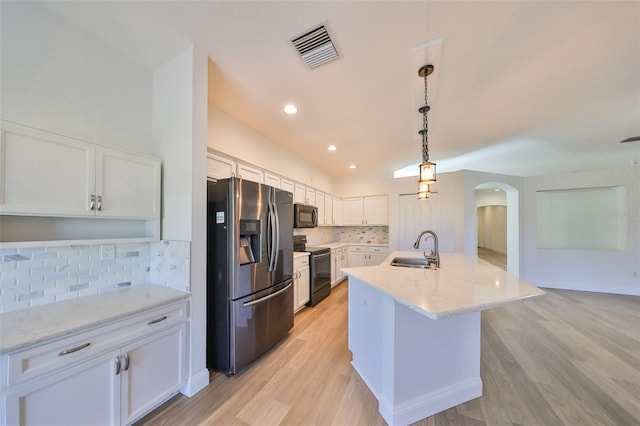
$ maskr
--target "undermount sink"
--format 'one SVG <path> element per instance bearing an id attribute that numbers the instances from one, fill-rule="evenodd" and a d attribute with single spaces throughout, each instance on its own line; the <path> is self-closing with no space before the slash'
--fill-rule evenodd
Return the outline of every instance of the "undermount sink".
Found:
<path id="1" fill-rule="evenodd" d="M 429 259 L 425 258 L 403 257 L 394 257 L 389 265 L 394 266 L 404 267 L 421 268 L 429 268 L 431 263 L 434 263 Z"/>

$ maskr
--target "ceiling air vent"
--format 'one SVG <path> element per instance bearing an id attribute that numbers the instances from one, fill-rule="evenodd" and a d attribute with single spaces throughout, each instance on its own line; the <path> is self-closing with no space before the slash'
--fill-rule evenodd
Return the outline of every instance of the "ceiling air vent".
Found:
<path id="1" fill-rule="evenodd" d="M 303 61 L 308 68 L 312 69 L 333 60 L 338 58 L 338 53 L 325 26 L 322 25 L 303 34 L 291 40 L 291 42 L 300 55 Z"/>

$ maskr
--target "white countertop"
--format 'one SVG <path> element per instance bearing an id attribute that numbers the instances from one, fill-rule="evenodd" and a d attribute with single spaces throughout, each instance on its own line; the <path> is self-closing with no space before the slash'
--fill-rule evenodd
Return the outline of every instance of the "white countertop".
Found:
<path id="1" fill-rule="evenodd" d="M 308 252 L 294 252 L 293 255 L 294 259 L 296 258 L 303 257 L 307 257 L 311 254 Z"/>
<path id="2" fill-rule="evenodd" d="M 323 247 L 332 249 L 337 248 L 348 246 L 352 246 L 375 247 L 388 247 L 388 244 L 382 243 L 360 243 L 340 242 L 330 242 L 332 243 L 316 244 L 312 246 L 319 247 Z"/>
<path id="3" fill-rule="evenodd" d="M 78 298 L 7 313 L 0 314 L 0 354 L 11 351 L 93 327 L 159 306 L 190 297 L 190 293 L 156 285 L 140 285 L 94 295 Z"/>
<path id="4" fill-rule="evenodd" d="M 390 296 L 398 302 L 432 319 L 443 318 L 457 314 L 494 308 L 545 294 L 542 290 L 519 279 L 475 256 L 461 253 L 441 253 L 441 267 L 437 270 L 389 266 L 393 257 L 422 257 L 422 251 L 394 251 L 378 266 L 347 268 L 341 269 L 344 273 L 376 288 Z"/>

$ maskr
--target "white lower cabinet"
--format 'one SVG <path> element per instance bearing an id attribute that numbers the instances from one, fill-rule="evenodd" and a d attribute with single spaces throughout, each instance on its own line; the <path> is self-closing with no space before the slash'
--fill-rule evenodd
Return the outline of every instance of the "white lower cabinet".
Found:
<path id="1" fill-rule="evenodd" d="M 339 247 L 331 250 L 331 279 L 332 287 L 336 285 L 343 280 L 346 276 L 341 272 L 341 268 L 349 267 L 348 259 L 347 255 L 348 251 L 347 247 Z"/>
<path id="2" fill-rule="evenodd" d="M 136 315 L 71 337 L 58 339 L 11 353 L 2 355 L 2 394 L 4 414 L 0 424 L 15 425 L 126 425 L 131 424 L 178 392 L 186 382 L 187 302 L 182 301 Z"/>
<path id="3" fill-rule="evenodd" d="M 294 312 L 301 310 L 310 299 L 310 278 L 309 255 L 298 257 L 294 258 Z"/>
<path id="4" fill-rule="evenodd" d="M 121 379 L 114 374 L 115 360 L 120 354 L 119 350 L 105 353 L 79 365 L 42 379 L 33 381 L 8 392 L 5 397 L 6 414 L 5 425 L 109 425 L 120 424 Z"/>
<path id="5" fill-rule="evenodd" d="M 384 246 L 350 246 L 348 252 L 348 261 L 350 267 L 371 266 L 378 265 L 388 256 L 388 247 Z"/>

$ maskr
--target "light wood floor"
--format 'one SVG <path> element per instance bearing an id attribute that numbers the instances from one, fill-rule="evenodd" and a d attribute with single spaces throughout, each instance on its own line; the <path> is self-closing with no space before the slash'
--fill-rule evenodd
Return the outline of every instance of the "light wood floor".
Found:
<path id="1" fill-rule="evenodd" d="M 481 375 L 483 382 L 483 396 L 416 423 L 422 425 L 640 425 L 640 297 L 624 296 L 569 291 L 549 290 L 545 296 L 527 302 L 482 312 L 482 349 Z M 142 425 L 385 425 L 378 412 L 376 400 L 350 364 L 351 355 L 347 348 L 347 282 L 335 287 L 330 297 L 314 308 L 306 308 L 295 317 L 295 326 L 288 337 L 244 372 L 231 378 L 217 374 L 206 388 L 192 398 L 177 396 L 138 423 Z"/>
<path id="2" fill-rule="evenodd" d="M 480 247 L 477 247 L 477 256 L 482 259 L 506 271 L 507 269 L 507 255 L 496 251 Z"/>

